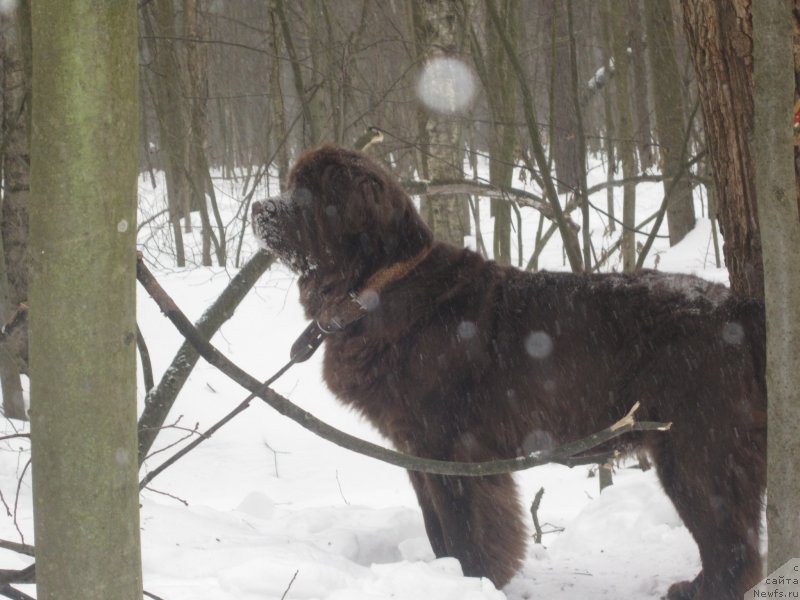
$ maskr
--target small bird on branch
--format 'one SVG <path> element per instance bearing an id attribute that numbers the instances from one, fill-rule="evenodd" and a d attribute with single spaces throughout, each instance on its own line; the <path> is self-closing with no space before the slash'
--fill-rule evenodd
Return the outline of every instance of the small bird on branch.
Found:
<path id="1" fill-rule="evenodd" d="M 384 136 L 382 132 L 377 128 L 369 125 L 366 130 L 354 143 L 354 149 L 365 152 L 373 145 L 383 142 Z"/>

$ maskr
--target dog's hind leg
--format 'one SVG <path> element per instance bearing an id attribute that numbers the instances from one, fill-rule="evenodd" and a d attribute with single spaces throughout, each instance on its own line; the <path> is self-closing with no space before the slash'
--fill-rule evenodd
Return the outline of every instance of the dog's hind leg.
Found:
<path id="1" fill-rule="evenodd" d="M 759 551 L 761 499 L 765 484 L 765 436 L 762 432 L 748 433 L 722 418 L 705 431 L 706 439 L 698 440 L 696 427 L 682 431 L 678 422 L 669 433 L 652 436 L 649 444 L 663 487 L 698 545 L 703 569 L 694 581 L 677 583 L 670 587 L 667 596 L 670 600 L 738 600 L 761 577 L 761 561 Z"/>

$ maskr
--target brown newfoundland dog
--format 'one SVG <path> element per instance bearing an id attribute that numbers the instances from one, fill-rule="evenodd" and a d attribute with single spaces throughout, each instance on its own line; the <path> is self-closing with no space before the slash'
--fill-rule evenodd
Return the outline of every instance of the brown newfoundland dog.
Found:
<path id="1" fill-rule="evenodd" d="M 703 571 L 692 581 L 672 585 L 668 598 L 715 600 L 738 599 L 760 576 L 759 536 L 762 493 L 765 486 L 765 339 L 762 306 L 734 298 L 725 287 L 686 275 L 641 272 L 633 274 L 528 273 L 488 261 L 472 251 L 435 242 L 406 193 L 383 168 L 359 152 L 328 146 L 305 153 L 291 171 L 285 195 L 253 205 L 254 230 L 260 241 L 299 274 L 299 287 L 306 314 L 327 332 L 323 377 L 341 402 L 356 408 L 402 451 L 419 456 L 460 461 L 478 461 L 519 456 L 541 448 L 575 440 L 615 423 L 639 400 L 641 419 L 674 423 L 670 433 L 635 434 L 625 442 L 643 445 L 654 458 L 663 487 L 699 546 Z M 466 575 L 487 577 L 501 587 L 517 572 L 524 557 L 527 534 L 520 501 L 512 476 L 448 477 L 409 472 L 435 555 L 458 557 Z"/>

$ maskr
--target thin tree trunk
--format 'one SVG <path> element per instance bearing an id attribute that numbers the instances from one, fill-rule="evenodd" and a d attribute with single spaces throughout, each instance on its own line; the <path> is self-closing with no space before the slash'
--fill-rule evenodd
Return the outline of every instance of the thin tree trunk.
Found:
<path id="1" fill-rule="evenodd" d="M 269 47 L 274 57 L 270 66 L 270 94 L 275 126 L 275 139 L 280 145 L 276 147 L 275 153 L 279 176 L 279 185 L 282 191 L 285 177 L 287 177 L 289 168 L 289 160 L 284 100 L 281 79 L 281 62 L 278 58 L 280 42 L 280 29 L 275 11 L 270 11 Z"/>
<path id="2" fill-rule="evenodd" d="M 176 263 L 178 267 L 185 267 L 185 253 L 180 220 L 182 216 L 186 216 L 187 226 L 191 223 L 190 215 L 184 215 L 186 200 L 188 192 L 184 169 L 185 160 L 182 140 L 185 130 L 184 121 L 185 117 L 180 98 L 180 75 L 177 56 L 171 40 L 165 39 L 176 35 L 172 2 L 153 2 L 146 5 L 142 10 L 144 28 L 150 41 L 149 46 L 154 62 L 156 72 L 153 77 L 155 93 L 154 106 L 159 128 L 159 139 L 164 150 L 163 155 L 169 215 L 175 246 Z"/>
<path id="3" fill-rule="evenodd" d="M 605 131 L 605 145 L 607 161 L 607 181 L 612 182 L 617 169 L 616 158 L 616 131 L 613 106 L 611 95 L 611 87 L 609 83 L 611 61 L 613 57 L 613 36 L 608 11 L 604 6 L 601 12 L 603 43 L 603 62 L 606 75 L 606 82 L 603 88 L 603 96 Z M 608 220 L 607 233 L 616 232 L 616 224 L 614 194 L 614 186 L 608 185 L 606 193 Z"/>
<path id="4" fill-rule="evenodd" d="M 2 217 L 0 228 L 0 317 L 6 324 L 20 303 L 27 300 L 29 259 L 28 244 L 28 212 L 30 192 L 30 58 L 30 8 L 28 2 L 24 0 L 11 15 L 3 17 L 4 33 L 2 42 L 3 62 L 3 115 L 2 174 L 3 184 Z M 27 420 L 20 375 L 20 370 L 27 367 L 27 328 L 10 337 L 0 350 L 0 382 L 3 398 L 3 413 L 5 417 Z"/>
<path id="5" fill-rule="evenodd" d="M 538 128 L 534 102 L 530 87 L 521 63 L 512 43 L 504 33 L 497 9 L 494 0 L 485 0 L 485 4 L 492 23 L 499 35 L 506 55 L 510 63 L 522 96 L 522 106 L 535 160 L 541 175 L 541 180 L 548 200 L 551 204 L 556 222 L 564 244 L 564 250 L 569 261 L 571 269 L 575 272 L 581 271 L 583 267 L 580 246 L 575 233 L 571 227 L 572 223 L 565 216 L 558 197 L 558 193 L 547 165 L 547 161 Z"/>
<path id="6" fill-rule="evenodd" d="M 560 192 L 573 191 L 579 187 L 579 152 L 577 138 L 577 120 L 574 109 L 576 102 L 570 76 L 565 75 L 570 72 L 570 53 L 566 13 L 566 6 L 564 0 L 548 0 L 542 3 L 542 10 L 545 15 L 543 26 L 551 32 L 551 51 L 544 52 L 545 64 L 549 62 L 550 82 L 552 89 L 550 111 L 553 117 L 549 140 L 555 163 L 557 188 Z"/>
<path id="7" fill-rule="evenodd" d="M 303 146 L 310 146 L 319 142 L 319 126 L 311 109 L 311 97 L 304 78 L 299 57 L 295 46 L 285 5 L 284 0 L 273 0 L 276 14 L 281 30 L 282 37 L 289 59 L 295 91 L 299 108 L 303 115 L 303 129 L 304 133 Z"/>
<path id="8" fill-rule="evenodd" d="M 682 168 L 679 162 L 686 124 L 684 117 L 686 113 L 680 86 L 675 83 L 681 79 L 675 57 L 674 33 L 670 0 L 648 0 L 644 5 L 646 28 L 649 42 L 647 47 L 650 64 L 651 80 L 654 91 L 656 130 L 663 175 L 663 185 L 665 193 L 674 177 Z M 671 246 L 677 244 L 695 226 L 695 214 L 690 180 L 687 178 L 675 185 L 670 202 L 667 207 L 667 219 Z"/>
<path id="9" fill-rule="evenodd" d="M 609 0 L 611 25 L 613 36 L 613 50 L 616 75 L 614 80 L 619 118 L 619 131 L 620 139 L 618 146 L 624 178 L 635 177 L 636 169 L 631 112 L 631 98 L 629 88 L 629 64 L 627 52 L 628 32 L 626 26 L 625 5 L 617 0 Z M 623 271 L 631 271 L 635 269 L 636 261 L 635 232 L 635 202 L 636 194 L 635 183 L 626 183 L 623 187 L 622 247 Z"/>
<path id="10" fill-rule="evenodd" d="M 591 239 L 589 202 L 588 198 L 586 146 L 582 112 L 579 100 L 577 54 L 577 45 L 574 29 L 573 6 L 568 0 L 566 7 L 567 26 L 569 49 L 569 57 L 573 105 L 576 121 L 576 139 L 578 154 L 578 190 L 582 216 L 583 252 L 584 269 L 590 272 L 592 262 L 591 247 Z"/>
<path id="11" fill-rule="evenodd" d="M 502 187 L 512 187 L 512 182 L 514 163 L 514 149 L 516 142 L 515 112 L 516 102 L 516 84 L 504 58 L 503 50 L 494 27 L 487 23 L 486 32 L 486 57 L 481 66 L 481 73 L 493 122 L 489 130 L 490 183 Z M 499 264 L 511 264 L 511 204 L 505 199 L 491 199 L 491 214 L 494 219 L 493 257 Z M 507 35 L 514 45 L 518 45 L 519 36 L 520 4 L 518 0 L 505 0 L 502 7 L 501 18 Z M 475 38 L 473 45 L 475 55 L 480 56 L 480 49 Z"/>
<path id="12" fill-rule="evenodd" d="M 627 0 L 628 4 L 627 12 L 629 26 L 630 66 L 632 71 L 634 86 L 636 93 L 632 95 L 632 102 L 635 119 L 635 136 L 638 149 L 638 170 L 646 170 L 654 164 L 654 159 L 651 134 L 652 128 L 650 116 L 647 69 L 647 60 L 642 19 L 639 3 L 640 0 Z M 647 4 L 650 0 L 646 0 L 643 4 Z"/>

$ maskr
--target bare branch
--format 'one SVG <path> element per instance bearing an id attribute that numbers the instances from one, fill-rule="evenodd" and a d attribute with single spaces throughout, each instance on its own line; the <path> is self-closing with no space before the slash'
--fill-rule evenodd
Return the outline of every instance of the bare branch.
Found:
<path id="1" fill-rule="evenodd" d="M 0 540 L 0 548 L 10 550 L 28 556 L 34 556 L 34 546 L 22 543 L 15 542 L 7 540 Z"/>
<path id="2" fill-rule="evenodd" d="M 384 448 L 341 431 L 322 421 L 297 406 L 248 374 L 222 354 L 202 336 L 163 289 L 141 259 L 137 260 L 137 278 L 166 315 L 186 339 L 208 363 L 216 367 L 237 383 L 264 401 L 281 414 L 288 417 L 315 434 L 342 447 L 409 470 L 446 475 L 477 476 L 501 474 L 517 471 L 552 462 L 567 464 L 577 455 L 631 431 L 663 431 L 669 428 L 669 424 L 633 421 L 632 414 L 636 407 L 619 423 L 587 437 L 557 448 L 535 452 L 529 455 L 510 459 L 482 462 L 453 462 L 412 456 Z M 238 413 L 245 409 L 250 401 L 249 397 L 233 411 Z"/>
<path id="3" fill-rule="evenodd" d="M 8 584 L 2 584 L 0 587 L 0 595 L 4 596 L 13 600 L 35 600 L 34 598 L 14 588 Z"/>
<path id="4" fill-rule="evenodd" d="M 35 583 L 35 563 L 34 563 L 23 569 L 17 570 L 12 570 L 0 569 L 0 584 L 5 585 L 12 583 Z"/>

